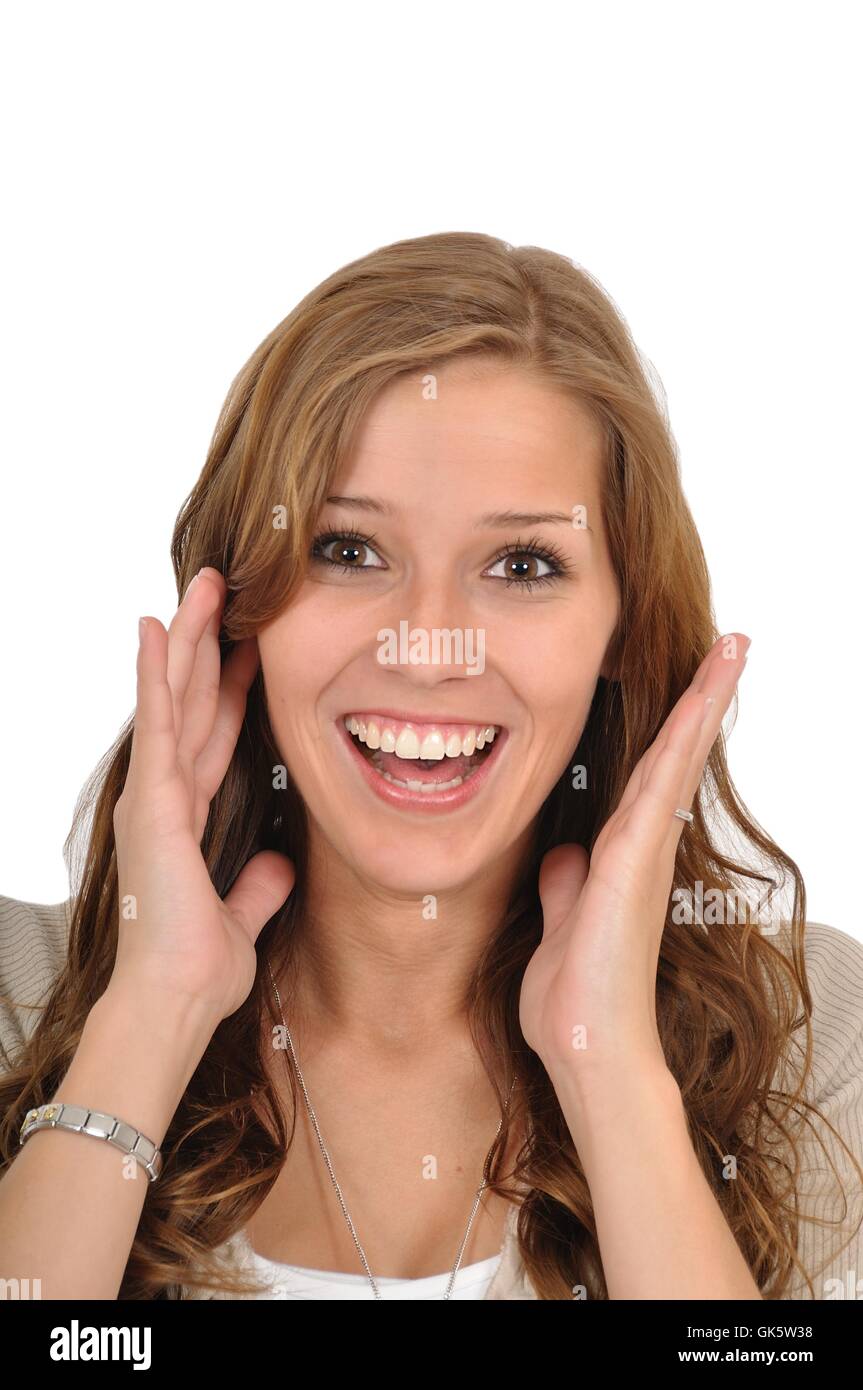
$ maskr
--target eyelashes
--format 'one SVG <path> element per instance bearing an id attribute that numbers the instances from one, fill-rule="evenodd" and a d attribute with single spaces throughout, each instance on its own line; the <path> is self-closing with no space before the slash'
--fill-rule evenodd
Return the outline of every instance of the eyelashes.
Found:
<path id="1" fill-rule="evenodd" d="M 329 531 L 318 534 L 314 537 L 311 554 L 311 559 L 321 561 L 343 572 L 355 572 L 359 570 L 371 568 L 381 568 L 381 566 L 350 565 L 342 561 L 333 559 L 323 553 L 328 546 L 337 542 L 343 542 L 343 549 L 361 551 L 372 548 L 376 537 L 363 535 L 351 527 L 338 531 Z"/>
<path id="2" fill-rule="evenodd" d="M 550 569 L 549 573 L 540 575 L 511 577 L 507 575 L 501 576 L 509 587 L 513 585 L 530 594 L 534 586 L 553 584 L 561 579 L 568 578 L 573 570 L 572 564 L 563 552 L 552 544 L 544 542 L 535 537 L 525 541 L 517 540 L 505 546 L 492 562 L 492 568 L 514 557 L 519 557 L 519 562 L 538 560 L 548 565 Z"/>
<path id="3" fill-rule="evenodd" d="M 533 537 L 525 541 L 518 539 L 505 545 L 487 567 L 492 569 L 517 557 L 514 564 L 531 568 L 535 561 L 548 566 L 548 573 L 492 576 L 528 594 L 536 587 L 552 584 L 570 576 L 574 568 L 565 554 L 554 545 Z M 387 567 L 383 565 L 362 563 L 368 552 L 376 556 L 376 538 L 349 527 L 337 531 L 333 530 L 322 532 L 314 537 L 311 553 L 311 560 L 325 564 L 340 572 L 354 574 Z M 334 558 L 326 553 L 330 546 L 336 546 L 336 554 L 352 555 L 359 563 L 348 563 L 346 559 Z"/>

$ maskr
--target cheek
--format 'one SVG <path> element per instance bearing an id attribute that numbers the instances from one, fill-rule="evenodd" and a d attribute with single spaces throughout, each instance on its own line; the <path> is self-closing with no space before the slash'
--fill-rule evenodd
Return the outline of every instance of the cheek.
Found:
<path id="1" fill-rule="evenodd" d="M 539 617 L 530 627 L 510 632 L 500 665 L 523 706 L 532 713 L 538 726 L 549 721 L 570 729 L 581 713 L 586 719 L 603 659 L 607 637 L 591 623 L 580 623 L 571 617 L 568 622 L 545 622 Z"/>
<path id="2" fill-rule="evenodd" d="M 262 671 L 269 691 L 278 697 L 296 691 L 321 690 L 344 663 L 350 639 L 351 625 L 344 611 L 333 610 L 321 613 L 321 604 L 314 601 L 316 595 L 303 593 L 276 619 L 258 633 L 258 642 Z"/>
<path id="3" fill-rule="evenodd" d="M 524 764 L 533 783 L 548 791 L 567 767 L 578 744 L 587 721 L 595 691 L 604 648 L 598 639 L 585 634 L 576 642 L 561 640 L 559 631 L 556 635 L 539 632 L 524 650 L 512 649 L 509 654 L 507 677 L 525 714 L 525 740 L 522 746 Z"/>
<path id="4" fill-rule="evenodd" d="M 311 627 L 289 615 L 283 615 L 258 636 L 260 663 L 271 727 L 283 754 L 289 749 L 307 746 L 309 735 L 315 733 L 316 712 L 321 692 L 329 680 L 334 644 L 330 634 L 322 634 L 319 627 Z M 300 733 L 305 736 L 301 743 L 297 737 Z"/>
<path id="5" fill-rule="evenodd" d="M 347 666 L 375 644 L 375 636 L 381 624 L 375 615 L 358 611 L 357 604 L 350 601 L 350 580 L 344 585 L 307 580 L 286 609 L 260 632 L 258 639 L 265 680 L 277 690 L 296 688 L 321 692 Z"/>
<path id="6" fill-rule="evenodd" d="M 533 735 L 542 756 L 546 754 L 555 762 L 566 758 L 577 745 L 587 720 L 595 688 L 592 671 L 558 655 L 545 664 L 540 677 L 522 695 L 530 710 Z"/>

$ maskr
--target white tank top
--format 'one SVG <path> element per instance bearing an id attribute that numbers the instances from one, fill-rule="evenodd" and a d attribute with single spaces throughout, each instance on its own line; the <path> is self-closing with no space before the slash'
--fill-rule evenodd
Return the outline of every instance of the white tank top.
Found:
<path id="1" fill-rule="evenodd" d="M 323 1271 L 278 1263 L 264 1258 L 255 1252 L 244 1232 L 238 1233 L 245 1264 L 253 1271 L 254 1277 L 268 1280 L 269 1292 L 259 1296 L 271 1299 L 322 1300 L 351 1300 L 374 1299 L 374 1293 L 366 1273 L 351 1274 Z M 452 1274 L 448 1272 L 417 1279 L 375 1278 L 382 1299 L 415 1300 L 442 1300 Z M 499 1254 L 458 1269 L 450 1300 L 483 1299 L 501 1259 Z"/>

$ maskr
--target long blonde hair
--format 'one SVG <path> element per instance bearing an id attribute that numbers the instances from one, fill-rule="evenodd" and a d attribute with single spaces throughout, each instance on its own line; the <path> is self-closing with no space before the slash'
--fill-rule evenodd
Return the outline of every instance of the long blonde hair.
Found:
<path id="1" fill-rule="evenodd" d="M 317 287 L 266 337 L 233 381 L 215 429 L 202 473 L 178 516 L 171 549 L 179 597 L 202 564 L 222 571 L 228 588 L 221 638 L 223 654 L 281 612 L 303 580 L 316 520 L 366 409 L 380 389 L 397 375 L 468 357 L 496 358 L 573 397 L 599 421 L 604 439 L 602 503 L 622 609 L 612 648 L 617 679 L 600 679 L 582 738 L 538 815 L 533 858 L 474 974 L 470 996 L 470 1027 L 503 1109 L 514 1075 L 520 1079 L 485 1173 L 491 1189 L 520 1203 L 518 1240 L 527 1275 L 541 1299 L 570 1298 L 573 1285 L 607 1298 L 589 1188 L 548 1075 L 522 1038 L 517 1014 L 521 978 L 542 932 L 536 877 L 543 853 L 563 841 L 592 846 L 632 772 L 716 637 L 705 557 L 681 488 L 676 448 L 659 394 L 618 310 L 593 277 L 561 255 L 479 234 L 447 233 L 396 242 L 346 265 Z M 781 1297 L 798 1262 L 799 1127 L 813 1108 L 802 1096 L 811 1063 L 811 1003 L 804 961 L 805 891 L 798 867 L 749 816 L 730 779 L 723 736 L 719 735 L 679 850 L 674 885 L 734 892 L 748 880 L 792 889 L 787 952 L 751 923 L 700 930 L 675 921 L 669 904 L 657 980 L 658 1025 L 668 1064 L 679 1083 L 701 1166 L 765 1297 Z M 258 938 L 258 977 L 244 1005 L 219 1025 L 167 1130 L 164 1173 L 148 1194 L 119 1295 L 122 1299 L 179 1298 L 185 1282 L 246 1292 L 256 1282 L 228 1277 L 212 1261 L 212 1251 L 245 1224 L 273 1186 L 293 1139 L 263 1064 L 261 1019 L 276 1023 L 266 963 L 280 976 L 305 912 L 306 810 L 295 788 L 273 789 L 272 768 L 283 761 L 270 728 L 260 670 L 249 694 L 245 723 L 228 773 L 212 803 L 201 849 L 216 888 L 223 895 L 252 854 L 272 847 L 297 865 L 297 888 Z M 82 792 L 66 847 L 73 890 L 68 959 L 34 1032 L 1 1087 L 0 1159 L 11 1164 L 25 1111 L 53 1097 L 77 1046 L 87 1014 L 110 980 L 117 942 L 118 892 L 112 813 L 126 778 L 133 727 L 130 719 Z M 805 1034 L 799 1083 L 789 1090 L 770 1089 L 776 1069 L 801 1026 Z M 737 833 L 749 864 L 721 852 L 704 812 L 709 803 Z M 510 1174 L 501 1170 L 513 1124 L 529 1135 Z M 573 798 L 566 771 L 573 761 L 591 767 L 590 787 Z M 723 1180 L 722 1155 L 736 1155 L 737 1181 Z M 285 505 L 287 530 L 272 526 L 273 505 Z"/>

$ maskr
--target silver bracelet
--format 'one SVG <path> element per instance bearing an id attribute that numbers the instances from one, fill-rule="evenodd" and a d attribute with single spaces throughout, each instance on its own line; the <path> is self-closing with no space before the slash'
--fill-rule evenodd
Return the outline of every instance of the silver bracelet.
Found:
<path id="1" fill-rule="evenodd" d="M 132 1126 L 110 1115 L 55 1101 L 28 1111 L 19 1135 L 19 1146 L 33 1133 L 44 1128 L 61 1128 L 103 1139 L 128 1155 L 133 1156 L 146 1171 L 151 1182 L 156 1180 L 162 1171 L 163 1161 L 161 1151 L 148 1139 Z"/>

